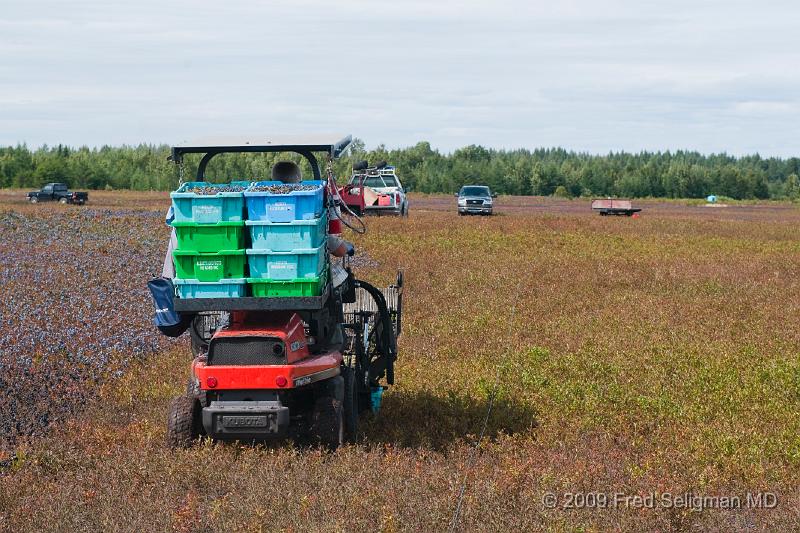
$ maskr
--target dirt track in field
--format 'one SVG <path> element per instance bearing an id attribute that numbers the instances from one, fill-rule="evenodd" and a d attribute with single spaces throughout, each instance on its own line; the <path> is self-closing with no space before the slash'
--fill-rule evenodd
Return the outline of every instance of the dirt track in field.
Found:
<path id="1" fill-rule="evenodd" d="M 709 206 L 701 205 L 688 205 L 685 201 L 633 200 L 634 207 L 643 208 L 640 217 L 648 216 L 692 218 L 701 217 L 707 220 L 730 220 L 759 221 L 796 219 L 800 223 L 800 209 L 792 204 L 774 202 L 755 205 L 742 204 Z M 560 216 L 565 214 L 579 216 L 600 216 L 591 210 L 591 199 L 556 199 L 547 197 L 525 196 L 516 197 L 503 196 L 495 200 L 495 213 L 500 214 L 538 214 Z M 412 194 L 410 198 L 411 211 L 417 210 L 432 211 L 456 211 L 455 197 L 443 195 L 420 195 Z"/>

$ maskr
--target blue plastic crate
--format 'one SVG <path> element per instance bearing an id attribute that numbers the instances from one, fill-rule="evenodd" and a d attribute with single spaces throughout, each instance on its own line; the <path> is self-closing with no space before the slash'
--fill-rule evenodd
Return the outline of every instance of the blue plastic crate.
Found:
<path id="1" fill-rule="evenodd" d="M 195 280 L 174 279 L 173 282 L 175 284 L 178 297 L 183 298 L 225 298 L 242 297 L 246 296 L 247 286 L 246 279 L 227 279 L 217 282 L 202 282 Z"/>
<path id="2" fill-rule="evenodd" d="M 327 231 L 327 216 L 323 213 L 322 217 L 311 220 L 302 220 L 280 223 L 247 220 L 246 223 L 251 239 L 252 249 L 267 250 L 278 252 L 286 252 L 298 249 L 307 249 L 316 248 L 324 244 Z"/>
<path id="3" fill-rule="evenodd" d="M 204 182 L 185 182 L 177 191 L 170 193 L 176 222 L 192 222 L 200 224 L 215 224 L 221 222 L 235 222 L 244 220 L 244 199 L 243 192 L 251 183 L 246 181 L 236 181 L 229 184 L 211 184 Z M 215 194 L 200 194 L 186 191 L 195 187 L 212 188 L 219 188 L 227 186 L 236 186 L 244 188 L 242 192 L 219 192 Z"/>
<path id="4" fill-rule="evenodd" d="M 296 249 L 289 252 L 275 252 L 267 250 L 260 250 L 250 249 L 246 250 L 250 271 L 250 277 L 274 280 L 291 280 L 318 277 L 327 263 L 327 254 L 325 244 L 316 248 L 306 249 Z"/>
<path id="5" fill-rule="evenodd" d="M 294 191 L 284 194 L 279 194 L 263 191 L 245 190 L 244 195 L 247 209 L 248 219 L 252 221 L 287 222 L 298 220 L 312 220 L 318 218 L 322 215 L 324 194 L 324 181 L 314 180 L 300 182 L 305 186 L 315 186 L 315 190 L 301 191 Z M 252 182 L 250 189 L 257 187 L 283 185 L 277 181 Z"/>

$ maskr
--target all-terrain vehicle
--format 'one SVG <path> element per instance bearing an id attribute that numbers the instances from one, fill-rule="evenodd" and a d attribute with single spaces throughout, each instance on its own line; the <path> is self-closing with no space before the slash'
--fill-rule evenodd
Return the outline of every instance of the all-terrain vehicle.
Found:
<path id="1" fill-rule="evenodd" d="M 382 290 L 354 277 L 348 256 L 341 259 L 346 279 L 336 286 L 328 280 L 319 296 L 269 297 L 174 298 L 174 311 L 195 315 L 191 328 L 194 356 L 186 392 L 172 401 L 168 415 L 167 440 L 171 447 L 187 447 L 202 435 L 217 440 L 268 440 L 290 438 L 315 441 L 332 448 L 356 438 L 359 414 L 379 408 L 384 384 L 394 384 L 394 365 L 397 355 L 397 339 L 401 332 L 403 275 L 400 271 L 394 284 Z M 181 165 L 185 154 L 202 153 L 195 181 L 204 182 L 207 163 L 217 154 L 243 152 L 290 152 L 301 154 L 310 164 L 315 180 L 326 180 L 324 203 L 329 220 L 339 219 L 348 224 L 338 209 L 340 200 L 330 162 L 341 154 L 352 140 L 349 136 L 341 139 L 234 139 L 173 146 L 170 158 Z M 326 159 L 326 176 L 322 176 L 315 154 L 322 152 Z"/>

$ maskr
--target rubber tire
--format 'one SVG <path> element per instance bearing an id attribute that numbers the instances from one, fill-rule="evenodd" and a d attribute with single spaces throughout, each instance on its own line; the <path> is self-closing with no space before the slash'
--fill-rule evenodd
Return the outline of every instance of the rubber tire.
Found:
<path id="1" fill-rule="evenodd" d="M 34 204 L 38 203 L 38 198 L 34 196 L 35 197 L 30 197 L 30 203 Z"/>
<path id="2" fill-rule="evenodd" d="M 358 433 L 359 403 L 359 397 L 355 375 L 355 370 L 347 366 L 343 366 L 341 374 L 344 380 L 344 386 L 343 413 L 345 437 L 346 441 L 351 443 L 356 441 Z"/>
<path id="3" fill-rule="evenodd" d="M 194 357 L 196 357 L 202 353 L 207 353 L 209 348 L 209 343 L 202 336 L 197 333 L 199 323 L 204 318 L 199 314 L 194 316 L 188 329 L 190 334 L 191 347 L 191 351 Z"/>
<path id="4" fill-rule="evenodd" d="M 343 444 L 345 440 L 344 420 L 342 414 L 343 409 L 341 403 L 334 398 L 328 395 L 317 398 L 312 412 L 311 435 L 318 442 L 333 451 Z"/>
<path id="5" fill-rule="evenodd" d="M 199 402 L 192 396 L 185 394 L 173 399 L 170 404 L 167 425 L 167 434 L 166 436 L 167 446 L 172 449 L 183 448 L 189 448 L 200 436 L 200 413 Z"/>
<path id="6" fill-rule="evenodd" d="M 59 201 L 60 204 L 65 205 L 69 202 L 68 201 L 66 198 L 60 198 Z"/>
<path id="7" fill-rule="evenodd" d="M 195 380 L 192 378 L 190 378 L 187 383 L 187 387 L 186 394 L 193 397 L 198 401 L 201 408 L 208 406 L 207 391 L 197 388 L 195 388 Z M 201 435 L 205 433 L 201 423 L 199 430 L 199 432 Z"/>
<path id="8" fill-rule="evenodd" d="M 207 353 L 208 349 L 208 343 L 198 335 L 195 333 L 194 329 L 191 325 L 188 329 L 189 329 L 190 335 L 191 351 L 193 356 L 196 357 L 202 354 Z"/>

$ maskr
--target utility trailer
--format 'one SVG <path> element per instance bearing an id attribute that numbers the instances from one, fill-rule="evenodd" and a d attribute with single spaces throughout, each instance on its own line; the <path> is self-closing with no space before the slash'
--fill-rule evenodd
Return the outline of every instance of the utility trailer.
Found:
<path id="1" fill-rule="evenodd" d="M 172 447 L 187 447 L 204 435 L 216 440 L 242 440 L 309 439 L 333 449 L 356 438 L 359 414 L 379 408 L 384 387 L 394 384 L 394 363 L 397 357 L 397 339 L 401 332 L 403 276 L 399 271 L 395 284 L 381 289 L 355 277 L 348 256 L 341 258 L 346 278 L 335 284 L 330 274 L 318 296 L 240 297 L 173 297 L 174 311 L 194 317 L 190 327 L 194 357 L 186 392 L 172 401 L 167 422 L 167 443 Z M 309 162 L 315 179 L 325 181 L 324 209 L 330 220 L 339 216 L 340 199 L 330 163 L 351 143 L 349 137 L 331 139 L 261 138 L 200 141 L 173 147 L 171 159 L 180 165 L 186 153 L 202 153 L 195 181 L 204 182 L 206 165 L 216 154 L 244 152 L 292 152 L 300 154 Z M 322 173 L 314 153 L 323 152 L 327 161 L 325 177 Z"/>
<path id="2" fill-rule="evenodd" d="M 615 216 L 632 216 L 642 210 L 641 208 L 633 208 L 630 200 L 610 199 L 597 199 L 592 202 L 591 206 L 592 210 L 597 211 L 602 216 L 614 215 Z"/>

